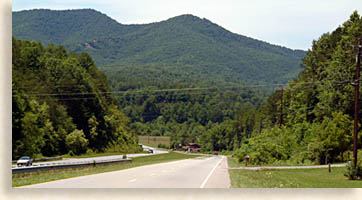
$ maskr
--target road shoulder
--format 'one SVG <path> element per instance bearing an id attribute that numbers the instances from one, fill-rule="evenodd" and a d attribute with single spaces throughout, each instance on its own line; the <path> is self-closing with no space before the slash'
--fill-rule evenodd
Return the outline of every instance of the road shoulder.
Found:
<path id="1" fill-rule="evenodd" d="M 230 178 L 228 168 L 227 156 L 223 156 L 223 160 L 221 162 L 216 168 L 205 185 L 204 188 L 231 188 Z"/>

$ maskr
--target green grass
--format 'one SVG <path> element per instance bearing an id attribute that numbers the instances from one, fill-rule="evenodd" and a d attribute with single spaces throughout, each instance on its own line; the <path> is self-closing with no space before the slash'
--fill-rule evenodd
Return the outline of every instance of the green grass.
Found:
<path id="1" fill-rule="evenodd" d="M 292 169 L 270 170 L 265 170 L 255 171 L 251 170 L 231 169 L 229 171 L 231 182 L 232 188 L 362 188 L 362 180 L 357 180 L 353 181 L 344 176 L 344 172 L 347 171 L 345 167 L 332 168 L 332 173 L 328 173 L 328 168 L 316 169 Z M 229 167 L 236 167 L 234 159 L 228 158 Z"/>
<path id="2" fill-rule="evenodd" d="M 290 161 L 280 161 L 282 162 L 272 163 L 267 163 L 260 165 L 255 165 L 251 164 L 250 166 L 252 167 L 269 166 L 305 166 L 318 165 L 315 163 L 311 163 L 313 162 L 307 163 L 298 163 L 298 164 L 294 162 Z M 245 161 L 239 163 L 235 157 L 231 157 L 229 158 L 228 159 L 228 163 L 229 167 L 234 168 L 243 167 L 247 166 L 245 164 Z M 339 163 L 335 163 L 333 164 L 337 164 Z"/>
<path id="3" fill-rule="evenodd" d="M 87 167 L 77 168 L 63 169 L 44 171 L 33 172 L 27 173 L 20 173 L 12 175 L 12 187 L 16 187 L 33 184 L 46 182 L 63 179 L 94 174 L 114 171 L 126 169 L 140 166 L 153 164 L 173 161 L 192 158 L 201 157 L 198 155 L 189 155 L 172 152 L 171 153 L 139 157 L 132 159 L 132 163 L 123 163 L 102 165 Z"/>
<path id="4" fill-rule="evenodd" d="M 67 154 L 62 155 L 63 158 L 84 158 L 97 157 L 108 156 L 119 155 L 128 154 L 126 153 L 121 153 L 117 152 L 111 153 L 101 153 L 89 152 L 91 153 L 87 152 L 89 153 L 79 155 L 75 155 L 71 156 Z M 141 152 L 139 153 L 143 153 L 145 152 Z"/>
<path id="5" fill-rule="evenodd" d="M 158 144 L 163 144 L 169 146 L 170 146 L 171 137 L 169 136 L 138 136 L 139 142 L 145 145 L 153 147 L 158 147 Z"/>

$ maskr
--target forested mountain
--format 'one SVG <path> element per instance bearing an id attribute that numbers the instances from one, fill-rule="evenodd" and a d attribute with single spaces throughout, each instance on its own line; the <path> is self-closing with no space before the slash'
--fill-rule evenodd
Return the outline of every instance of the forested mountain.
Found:
<path id="1" fill-rule="evenodd" d="M 13 38 L 12 43 L 12 123 L 12 158 L 16 159 L 23 155 L 33 156 L 41 154 L 45 156 L 59 155 L 67 153 L 74 154 L 80 154 L 90 150 L 97 152 L 131 152 L 140 151 L 135 133 L 129 128 L 129 120 L 119 109 L 118 105 L 114 99 L 107 95 L 110 91 L 108 81 L 105 75 L 98 71 L 91 57 L 86 53 L 68 53 L 64 47 L 52 45 L 45 47 L 40 42 L 21 41 Z"/>
<path id="2" fill-rule="evenodd" d="M 266 126 L 261 132 L 255 129 L 252 137 L 243 141 L 243 146 L 248 146 L 250 150 L 240 149 L 237 154 L 242 161 L 247 153 L 253 158 L 253 162 L 257 164 L 270 163 L 283 163 L 287 162 L 294 163 L 324 163 L 340 161 L 351 159 L 346 152 L 352 150 L 352 144 L 355 88 L 356 70 L 356 60 L 358 40 L 362 40 L 362 17 L 355 11 L 345 23 L 332 32 L 323 34 L 319 39 L 313 42 L 312 49 L 308 51 L 307 55 L 303 60 L 304 69 L 295 80 L 289 82 L 282 95 L 281 91 L 276 91 L 259 110 L 262 116 L 263 123 L 268 122 L 272 126 Z M 283 126 L 279 129 L 280 117 L 280 100 L 281 94 L 283 99 Z M 360 117 L 357 146 L 361 149 L 362 139 L 361 128 L 362 120 Z M 360 87 L 359 101 L 361 104 L 361 96 L 362 88 Z M 362 109 L 358 109 L 359 114 L 361 117 Z"/>
<path id="3" fill-rule="evenodd" d="M 101 13 L 92 9 L 56 11 L 42 9 L 17 12 L 13 12 L 13 34 L 16 38 L 39 41 L 45 44 L 53 43 L 64 46 L 71 51 L 86 51 L 92 56 L 98 66 L 103 66 L 102 70 L 111 73 L 117 71 L 132 73 L 134 77 L 141 76 L 147 76 L 149 71 L 156 71 L 164 79 L 171 79 L 175 81 L 202 82 L 212 85 L 229 85 L 251 83 L 285 83 L 295 77 L 301 69 L 300 64 L 301 58 L 305 56 L 305 52 L 273 45 L 250 38 L 232 33 L 206 19 L 190 15 L 183 15 L 156 23 L 137 25 L 123 25 Z"/>

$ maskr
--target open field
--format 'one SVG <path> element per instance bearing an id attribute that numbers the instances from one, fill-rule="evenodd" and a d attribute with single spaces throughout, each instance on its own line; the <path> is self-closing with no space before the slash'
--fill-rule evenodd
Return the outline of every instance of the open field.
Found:
<path id="1" fill-rule="evenodd" d="M 337 167 L 332 169 L 331 173 L 328 173 L 328 169 L 324 168 L 320 169 L 291 169 L 269 170 L 259 170 L 259 171 L 239 169 L 230 169 L 229 171 L 231 182 L 232 188 L 362 188 L 362 180 L 357 180 L 353 181 L 344 176 L 346 169 L 345 167 Z M 229 159 L 229 167 L 234 166 L 233 161 L 230 162 L 230 157 Z"/>
<path id="2" fill-rule="evenodd" d="M 126 169 L 146 165 L 154 164 L 158 163 L 167 162 L 191 158 L 200 157 L 199 155 L 189 155 L 172 152 L 167 154 L 163 154 L 141 157 L 137 157 L 132 159 L 132 163 L 121 163 L 115 164 L 101 165 L 93 167 L 75 168 L 44 171 L 40 171 L 36 172 L 15 174 L 12 175 L 12 186 L 15 187 L 33 184 L 46 182 L 63 179 L 94 174 Z"/>
<path id="3" fill-rule="evenodd" d="M 158 147 L 159 144 L 163 144 L 169 146 L 170 146 L 171 137 L 169 136 L 138 136 L 139 142 L 140 143 L 153 147 Z"/>

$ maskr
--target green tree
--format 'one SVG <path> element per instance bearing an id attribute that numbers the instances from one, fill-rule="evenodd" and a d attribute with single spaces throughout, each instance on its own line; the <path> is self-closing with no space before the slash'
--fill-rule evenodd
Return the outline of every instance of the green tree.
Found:
<path id="1" fill-rule="evenodd" d="M 79 155 L 86 152 L 87 150 L 88 140 L 86 139 L 84 134 L 82 130 L 74 130 L 73 132 L 66 136 L 66 145 L 69 151 L 73 152 L 74 154 Z"/>

